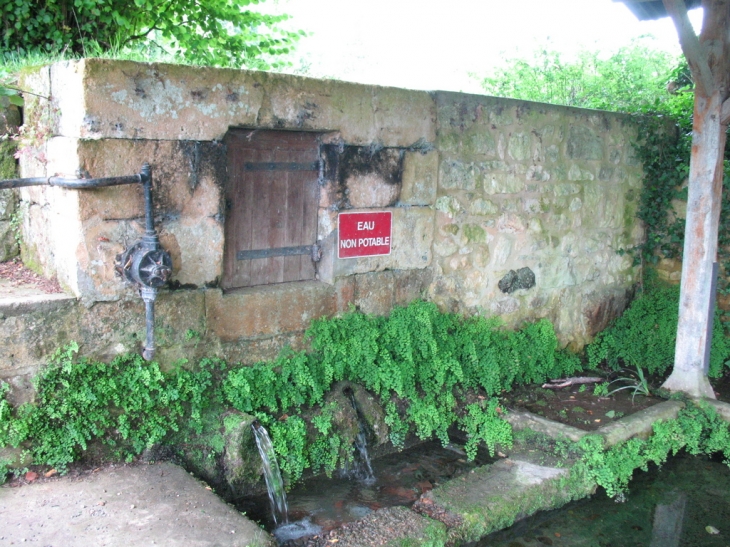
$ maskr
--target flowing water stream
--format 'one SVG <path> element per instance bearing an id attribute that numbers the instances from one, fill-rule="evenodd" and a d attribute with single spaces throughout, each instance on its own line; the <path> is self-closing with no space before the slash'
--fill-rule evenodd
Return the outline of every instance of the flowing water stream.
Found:
<path id="1" fill-rule="evenodd" d="M 237 508 L 275 534 L 279 541 L 283 541 L 282 533 L 299 532 L 293 537 L 298 537 L 326 532 L 347 522 L 355 521 L 378 509 L 397 505 L 410 506 L 421 494 L 449 480 L 468 473 L 478 465 L 482 465 L 490 461 L 485 454 L 480 454 L 475 462 L 468 462 L 464 453 L 458 445 L 450 445 L 445 449 L 439 441 L 429 441 L 397 453 L 375 459 L 371 462 L 375 480 L 371 482 L 355 480 L 340 476 L 318 476 L 296 485 L 288 492 L 289 516 L 292 526 L 282 529 L 272 521 L 265 497 L 242 499 L 237 504 Z"/>
<path id="2" fill-rule="evenodd" d="M 265 480 L 267 487 L 270 502 L 272 519 L 275 525 L 282 525 L 288 523 L 288 508 L 285 489 L 275 453 L 270 438 L 266 429 L 257 422 L 253 422 L 252 427 L 258 450 L 262 460 Z"/>
<path id="3" fill-rule="evenodd" d="M 368 433 L 367 426 L 352 389 L 346 388 L 343 392 L 348 398 L 357 416 L 359 429 L 358 434 L 354 442 L 354 452 L 352 462 L 347 465 L 343 472 L 344 476 L 369 484 L 373 484 L 376 480 L 370 459 L 368 448 Z"/>

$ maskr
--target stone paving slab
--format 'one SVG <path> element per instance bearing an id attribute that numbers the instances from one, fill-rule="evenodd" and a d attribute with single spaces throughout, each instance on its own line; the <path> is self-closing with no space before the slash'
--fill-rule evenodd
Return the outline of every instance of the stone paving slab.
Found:
<path id="1" fill-rule="evenodd" d="M 458 545 L 475 541 L 492 532 L 510 526 L 513 522 L 542 510 L 553 509 L 575 499 L 583 498 L 595 491 L 595 484 L 582 483 L 570 478 L 569 469 L 552 465 L 541 465 L 535 454 L 515 453 L 508 458 L 473 470 L 470 474 L 453 480 L 424 495 L 418 503 L 417 509 L 435 512 L 443 520 L 450 523 L 449 543 Z"/>
<path id="2" fill-rule="evenodd" d="M 219 498 L 202 483 L 174 464 L 159 463 L 111 467 L 77 478 L 67 477 L 11 488 L 7 486 L 0 488 L 0 546 L 21 545 L 39 545 L 45 547 L 142 547 L 157 546 L 180 547 L 268 547 L 274 544 L 271 536 Z"/>
<path id="3" fill-rule="evenodd" d="M 556 439 L 567 439 L 576 442 L 590 432 L 572 426 L 553 421 L 538 415 L 522 410 L 511 410 L 506 414 L 505 419 L 512 426 L 514 430 L 520 430 L 529 429 L 535 432 L 544 434 Z"/>

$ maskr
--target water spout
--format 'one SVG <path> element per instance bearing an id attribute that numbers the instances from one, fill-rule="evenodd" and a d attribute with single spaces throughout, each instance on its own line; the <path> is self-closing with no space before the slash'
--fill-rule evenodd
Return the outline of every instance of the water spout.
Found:
<path id="1" fill-rule="evenodd" d="M 285 491 L 283 481 L 274 450 L 268 433 L 264 427 L 256 420 L 252 425 L 253 432 L 260 455 L 262 460 L 265 480 L 271 505 L 273 520 L 276 525 L 284 524 L 288 523 L 288 509 Z"/>
<path id="2" fill-rule="evenodd" d="M 354 458 L 354 466 L 350 469 L 346 469 L 346 473 L 351 477 L 368 484 L 373 484 L 376 480 L 372 467 L 367 447 L 367 434 L 366 423 L 363 416 L 352 389 L 348 387 L 343 390 L 343 394 L 348 397 L 352 406 L 356 413 L 359 427 L 358 434 L 354 442 L 354 447 L 355 451 Z"/>

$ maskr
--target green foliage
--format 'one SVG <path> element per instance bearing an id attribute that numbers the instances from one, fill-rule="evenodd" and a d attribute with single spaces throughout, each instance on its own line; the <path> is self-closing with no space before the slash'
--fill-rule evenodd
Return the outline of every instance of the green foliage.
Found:
<path id="1" fill-rule="evenodd" d="M 656 283 L 650 285 L 635 299 L 624 313 L 606 329 L 597 335 L 593 343 L 586 347 L 589 368 L 596 368 L 605 361 L 608 366 L 614 370 L 618 370 L 624 366 L 645 368 L 649 374 L 662 375 L 673 365 L 678 320 L 679 294 L 679 286 L 666 286 Z M 730 345 L 720 318 L 720 312 L 716 311 L 713 327 L 713 337 L 711 349 L 709 377 L 717 377 L 721 375 L 725 364 L 730 358 Z"/>
<path id="2" fill-rule="evenodd" d="M 165 2 L 149 0 L 44 0 L 37 2 L 18 2 L 14 0 L 0 0 L 4 35 L 0 43 L 0 54 L 17 53 L 24 55 L 37 52 L 51 53 L 68 52 L 75 55 L 94 56 L 109 50 L 121 50 L 138 42 L 167 50 L 186 62 L 205 65 L 265 68 L 278 64 L 273 58 L 287 53 L 301 34 L 284 30 L 277 25 L 288 17 L 262 14 L 245 8 L 259 3 L 259 0 L 172 0 Z"/>
<path id="3" fill-rule="evenodd" d="M 210 402 L 205 393 L 212 384 L 212 362 L 203 363 L 198 373 L 180 370 L 170 375 L 164 375 L 156 364 L 146 364 L 139 355 L 118 356 L 111 364 L 89 362 L 75 357 L 78 347 L 74 342 L 57 352 L 36 380 L 36 403 L 22 405 L 13 416 L 4 400 L 0 401 L 0 445 L 18 446 L 31 440 L 30 450 L 35 463 L 49 465 L 62 470 L 96 439 L 114 447 L 118 455 L 128 459 L 161 440 L 170 430 L 177 430 L 182 417 L 193 428 L 200 429 L 200 410 Z"/>
<path id="4" fill-rule="evenodd" d="M 465 450 L 469 459 L 473 460 L 476 456 L 479 443 L 484 442 L 493 458 L 495 451 L 495 446 L 499 445 L 506 448 L 511 448 L 513 443 L 512 430 L 509 424 L 502 419 L 499 414 L 501 410 L 498 405 L 498 399 L 490 399 L 486 405 L 480 404 L 467 405 L 465 414 L 460 421 L 461 428 L 468 434 L 468 440 L 465 446 Z"/>
<path id="5" fill-rule="evenodd" d="M 307 468 L 331 472 L 353 457 L 351 443 L 332 427 L 337 405 L 323 402 L 334 381 L 345 380 L 361 384 L 382 400 L 392 443 L 400 448 L 410 432 L 424 439 L 435 437 L 448 444 L 448 429 L 456 424 L 468 433 L 467 453 L 473 458 L 478 444 L 484 441 L 493 452 L 495 444 L 511 445 L 511 427 L 500 418 L 495 395 L 519 383 L 537 382 L 574 372 L 579 364 L 577 357 L 557 351 L 557 339 L 550 323 L 543 320 L 515 332 L 501 329 L 497 320 L 441 313 L 433 303 L 418 301 L 407 307 L 394 309 L 388 318 L 365 315 L 354 311 L 337 318 L 316 320 L 309 330 L 312 352 L 285 350 L 274 360 L 226 371 L 222 361 L 203 359 L 194 373 L 181 367 L 170 373 L 163 373 L 156 364 L 147 364 L 137 355 L 120 356 L 110 364 L 92 362 L 74 357 L 78 348 L 74 343 L 58 353 L 37 380 L 37 402 L 12 410 L 0 396 L 0 445 L 28 446 L 36 464 L 47 464 L 62 469 L 95 440 L 111 445 L 120 457 L 131 457 L 182 427 L 198 432 L 203 428 L 202 412 L 209 404 L 227 405 L 256 416 L 269 430 L 282 470 L 295 482 Z M 459 410 L 458 399 L 465 391 L 483 389 L 489 397 L 482 403 Z M 295 414 L 304 407 L 316 410 L 309 421 Z"/>
<path id="6" fill-rule="evenodd" d="M 626 389 L 632 390 L 632 402 L 637 394 L 646 396 L 650 396 L 651 392 L 648 382 L 648 380 L 644 374 L 643 369 L 639 366 L 637 366 L 635 375 L 632 371 L 626 371 L 631 375 L 618 378 L 610 383 L 618 382 L 622 382 L 626 385 L 619 387 L 611 391 L 608 395 L 609 396 Z"/>
<path id="7" fill-rule="evenodd" d="M 726 464 L 730 465 L 730 431 L 727 424 L 708 403 L 695 403 L 687 400 L 685 408 L 680 411 L 676 420 L 656 421 L 653 426 L 653 435 L 646 440 L 634 438 L 605 450 L 602 437 L 595 435 L 587 435 L 568 449 L 578 456 L 578 460 L 570 472 L 585 476 L 604 488 L 609 496 L 613 497 L 626 491 L 629 482 L 636 469 L 646 470 L 649 463 L 660 465 L 666 461 L 667 457 L 683 449 L 693 455 L 723 453 Z"/>
<path id="8" fill-rule="evenodd" d="M 622 111 L 634 111 L 642 106 L 654 104 L 666 97 L 666 84 L 677 62 L 675 57 L 653 48 L 648 38 L 639 38 L 606 58 L 600 52 L 584 50 L 573 60 L 565 61 L 558 52 L 545 48 L 536 52 L 531 59 L 510 59 L 505 67 L 498 69 L 491 75 L 480 81 L 485 92 L 491 95 L 570 106 Z"/>
<path id="9" fill-rule="evenodd" d="M 596 384 L 593 391 L 593 395 L 600 397 L 607 397 L 609 394 L 609 382 L 604 382 L 599 384 Z"/>
<path id="10" fill-rule="evenodd" d="M 310 466 L 307 447 L 307 430 L 305 421 L 300 416 L 289 416 L 284 420 L 271 422 L 268 426 L 274 449 L 277 453 L 277 457 L 281 471 L 287 475 L 293 483 L 301 477 L 304 470 Z"/>
<path id="11" fill-rule="evenodd" d="M 509 444 L 509 426 L 495 414 L 496 399 L 483 411 L 474 407 L 461 418 L 457 415 L 457 394 L 460 390 L 483 388 L 490 397 L 518 383 L 544 382 L 547 378 L 570 374 L 581 368 L 577 356 L 557 351 L 557 339 L 551 324 L 545 319 L 514 332 L 500 329 L 498 320 L 441 313 L 434 304 L 418 300 L 407 307 L 394 309 L 388 318 L 371 316 L 354 311 L 333 319 L 321 319 L 314 322 L 306 335 L 311 339 L 312 353 L 285 351 L 273 362 L 261 363 L 231 371 L 225 380 L 222 389 L 228 403 L 243 412 L 287 413 L 302 406 L 321 404 L 325 393 L 333 382 L 346 380 L 360 384 L 383 400 L 392 443 L 400 448 L 411 431 L 423 440 L 436 436 L 447 445 L 449 427 L 458 422 L 468 429 L 471 437 L 469 451 L 473 456 L 478 442 Z M 301 428 L 301 424 L 288 425 L 292 418 L 271 425 L 275 448 L 288 461 L 283 466 L 296 478 L 305 467 L 334 469 L 338 460 L 349 457 L 340 438 L 329 437 L 325 412 L 309 428 L 310 445 L 293 445 L 294 436 L 289 427 Z"/>
<path id="12" fill-rule="evenodd" d="M 648 264 L 656 264 L 662 257 L 682 259 L 685 230 L 685 220 L 681 204 L 686 203 L 692 139 L 692 122 L 694 101 L 693 86 L 686 61 L 682 61 L 677 65 L 670 78 L 669 86 L 674 92 L 661 101 L 644 106 L 635 117 L 638 127 L 639 140 L 634 145 L 636 157 L 642 162 L 644 177 L 637 214 L 644 224 L 646 235 L 645 242 L 630 250 L 634 255 L 637 261 L 641 260 Z M 727 291 L 730 266 L 730 162 L 730 143 L 726 142 L 720 221 L 718 236 L 718 261 L 722 267 L 717 287 L 722 291 Z"/>
<path id="13" fill-rule="evenodd" d="M 20 90 L 16 88 L 14 84 L 15 82 L 13 77 L 5 69 L 0 69 L 0 97 L 7 97 L 10 104 L 21 107 L 24 105 L 24 100 L 20 94 Z"/>
<path id="14" fill-rule="evenodd" d="M 340 453 L 345 448 L 341 436 L 333 430 L 332 418 L 336 408 L 336 403 L 332 402 L 322 408 L 320 414 L 312 418 L 312 424 L 317 432 L 316 437 L 310 447 L 310 461 L 312 469 L 316 473 L 322 470 L 329 476 L 336 470 L 338 466 Z"/>

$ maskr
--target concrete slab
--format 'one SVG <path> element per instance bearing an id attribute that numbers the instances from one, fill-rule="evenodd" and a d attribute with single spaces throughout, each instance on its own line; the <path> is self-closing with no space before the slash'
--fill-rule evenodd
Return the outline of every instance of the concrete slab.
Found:
<path id="1" fill-rule="evenodd" d="M 20 545 L 26 543 L 48 547 L 116 547 L 147 547 L 153 545 L 173 547 L 253 547 L 274 545 L 272 537 L 219 498 L 202 483 L 172 463 L 157 463 L 103 468 L 97 472 L 74 478 L 69 476 L 14 488 L 7 486 L 0 488 L 0 546 Z"/>

